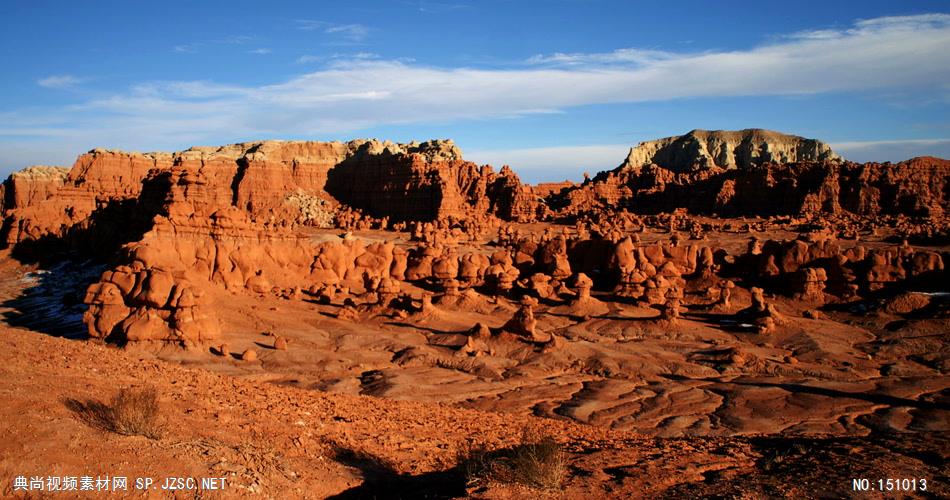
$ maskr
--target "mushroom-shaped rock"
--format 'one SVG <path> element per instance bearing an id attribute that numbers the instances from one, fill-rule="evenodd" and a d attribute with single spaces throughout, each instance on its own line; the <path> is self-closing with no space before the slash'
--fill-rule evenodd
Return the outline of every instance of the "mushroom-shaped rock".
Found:
<path id="1" fill-rule="evenodd" d="M 459 267 L 457 256 L 453 253 L 447 253 L 447 254 L 434 260 L 432 264 L 432 273 L 433 277 L 440 281 L 451 279 L 455 279 L 458 274 Z"/>
<path id="2" fill-rule="evenodd" d="M 730 280 L 726 280 L 722 285 L 720 294 L 719 303 L 725 307 L 729 307 L 731 298 L 732 291 L 735 287 L 734 282 Z"/>
<path id="3" fill-rule="evenodd" d="M 445 296 L 453 297 L 459 295 L 460 282 L 454 278 L 442 281 L 442 286 Z"/>
<path id="4" fill-rule="evenodd" d="M 593 282 L 585 273 L 579 273 L 574 281 L 574 286 L 579 300 L 584 299 L 590 299 L 590 292 L 593 286 Z"/>
<path id="5" fill-rule="evenodd" d="M 421 315 L 430 315 L 435 313 L 436 309 L 432 302 L 432 297 L 433 297 L 431 293 L 423 293 L 422 297 L 421 302 L 420 310 L 417 312 Z"/>
<path id="6" fill-rule="evenodd" d="M 462 256 L 459 263 L 458 274 L 458 279 L 467 286 L 471 286 L 477 284 L 482 278 L 486 269 L 489 267 L 490 263 L 488 257 L 482 254 L 473 253 L 469 253 Z"/>
<path id="7" fill-rule="evenodd" d="M 536 331 L 537 323 L 534 314 L 533 307 L 537 305 L 537 301 L 529 297 L 525 297 L 522 301 L 520 306 L 511 319 L 503 325 L 502 330 L 519 336 L 531 341 L 545 341 L 549 338 L 540 334 Z"/>
<path id="8" fill-rule="evenodd" d="M 584 273 L 579 273 L 573 280 L 573 282 L 576 298 L 567 305 L 554 307 L 551 311 L 560 314 L 567 314 L 575 318 L 579 318 L 586 320 L 594 316 L 600 316 L 609 312 L 609 308 L 607 304 L 591 296 L 590 292 L 594 282 Z"/>
<path id="9" fill-rule="evenodd" d="M 681 299 L 675 296 L 670 296 L 661 308 L 661 312 L 660 319 L 668 324 L 676 324 L 681 316 Z"/>
<path id="10" fill-rule="evenodd" d="M 769 332 L 774 330 L 775 325 L 781 324 L 785 323 L 784 317 L 778 312 L 774 305 L 767 303 L 764 297 L 764 292 L 761 288 L 753 287 L 750 291 L 751 293 L 752 303 L 749 307 L 738 312 L 737 316 L 750 320 L 759 326 L 759 330 L 763 332 Z M 764 318 L 768 318 L 772 321 L 765 321 Z"/>
<path id="11" fill-rule="evenodd" d="M 533 292 L 538 298 L 552 298 L 556 297 L 556 290 L 552 284 L 552 278 L 542 273 L 535 273 L 526 280 L 523 279 L 525 288 Z"/>
<path id="12" fill-rule="evenodd" d="M 513 288 L 515 281 L 520 273 L 518 269 L 509 263 L 500 262 L 489 266 L 485 273 L 486 282 L 496 294 L 505 294 Z"/>

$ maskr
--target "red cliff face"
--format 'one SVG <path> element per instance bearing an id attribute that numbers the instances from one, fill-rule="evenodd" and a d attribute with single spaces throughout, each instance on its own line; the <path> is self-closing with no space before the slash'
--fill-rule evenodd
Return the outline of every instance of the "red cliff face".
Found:
<path id="1" fill-rule="evenodd" d="M 447 217 L 483 219 L 492 216 L 511 221 L 562 219 L 622 208 L 635 213 L 657 213 L 677 210 L 726 216 L 828 214 L 939 216 L 947 209 L 950 161 L 925 156 L 896 164 L 862 164 L 833 161 L 759 165 L 741 169 L 708 168 L 680 173 L 657 165 L 638 167 L 627 164 L 580 184 L 526 186 L 507 166 L 498 171 L 466 161 L 451 141 L 399 144 L 368 139 L 345 142 L 266 141 L 215 147 L 198 147 L 176 153 L 127 153 L 97 149 L 80 156 L 71 169 L 36 167 L 12 175 L 3 185 L 4 222 L 0 238 L 9 243 L 105 239 L 117 245 L 147 230 L 154 215 L 167 213 L 169 196 L 188 203 L 171 205 L 174 209 L 206 216 L 227 207 L 244 211 L 249 220 L 263 223 L 331 225 L 341 207 L 395 222 L 402 220 L 431 221 Z"/>
<path id="2" fill-rule="evenodd" d="M 24 207 L 47 199 L 64 185 L 69 169 L 63 167 L 41 166 L 33 166 L 14 173 L 0 186 L 0 201 L 3 210 L 13 209 L 19 207 Z"/>
<path id="3" fill-rule="evenodd" d="M 26 240 L 38 240 L 45 237 L 62 238 L 73 227 L 90 223 L 89 219 L 96 210 L 111 203 L 137 199 L 142 191 L 142 180 L 151 169 L 169 168 L 172 164 L 171 154 L 155 154 L 122 153 L 96 149 L 80 156 L 70 170 L 53 183 L 47 182 L 48 176 L 23 175 L 31 169 L 11 175 L 6 184 L 14 186 L 13 191 L 46 192 L 43 196 L 15 197 L 6 204 L 2 234 L 5 242 L 11 245 Z"/>
<path id="4" fill-rule="evenodd" d="M 169 194 L 169 181 L 180 187 L 175 195 L 188 200 L 192 207 L 205 215 L 226 207 L 237 207 L 255 221 L 292 222 L 309 219 L 300 213 L 316 204 L 330 213 L 342 204 L 374 216 L 400 220 L 434 220 L 441 217 L 495 214 L 504 218 L 535 217 L 539 203 L 535 197 L 527 195 L 514 172 L 497 174 L 489 167 L 480 167 L 461 158 L 461 152 L 449 141 L 400 144 L 370 140 L 343 142 L 268 141 L 215 147 L 198 147 L 176 153 L 128 153 L 96 149 L 79 157 L 67 174 L 39 175 L 37 171 L 14 174 L 4 185 L 4 240 L 9 244 L 48 237 L 61 239 L 76 228 L 91 224 L 90 217 L 102 208 L 121 205 L 126 209 L 144 203 L 154 209 Z M 154 213 L 143 214 L 148 220 Z"/>
<path id="5" fill-rule="evenodd" d="M 12 175 L 3 185 L 4 222 L 1 237 L 7 244 L 48 239 L 65 240 L 90 232 L 121 242 L 127 226 L 140 226 L 143 231 L 171 194 L 189 203 L 174 208 L 206 215 L 224 208 L 239 208 L 253 222 L 331 225 L 337 209 L 347 207 L 390 221 L 494 216 L 504 220 L 528 222 L 622 209 L 637 213 L 657 213 L 685 209 L 691 212 L 723 215 L 797 215 L 802 213 L 941 216 L 948 206 L 949 161 L 927 156 L 895 164 L 862 164 L 833 161 L 759 165 L 741 169 L 708 168 L 680 173 L 657 165 L 640 167 L 627 164 L 580 184 L 525 186 L 510 168 L 494 169 L 465 161 L 452 141 L 399 144 L 368 139 L 347 142 L 268 141 L 215 147 L 198 147 L 176 153 L 127 153 L 97 149 L 80 156 L 70 170 L 38 166 Z"/>
<path id="6" fill-rule="evenodd" d="M 609 172 L 604 172 L 576 189 L 568 189 L 547 199 L 565 216 L 611 208 L 625 208 L 636 213 L 661 213 L 683 208 L 693 213 L 717 214 L 724 216 L 749 215 L 795 215 L 809 213 L 835 214 L 848 212 L 859 215 L 896 215 L 929 216 L 943 214 L 950 203 L 947 180 L 950 176 L 950 161 L 936 158 L 922 157 L 895 164 L 819 162 L 778 164 L 768 163 L 753 168 L 729 170 L 714 168 L 678 173 L 656 165 L 641 167 L 624 166 Z"/>

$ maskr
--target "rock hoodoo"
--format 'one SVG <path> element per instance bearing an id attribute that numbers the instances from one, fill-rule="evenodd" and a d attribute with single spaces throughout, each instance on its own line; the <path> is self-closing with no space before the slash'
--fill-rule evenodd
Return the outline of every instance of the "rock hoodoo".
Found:
<path id="1" fill-rule="evenodd" d="M 70 250 L 110 262 L 106 271 L 85 291 L 85 322 L 89 336 L 115 342 L 152 341 L 192 344 L 225 341 L 215 302 L 225 293 L 334 306 L 335 318 L 433 318 L 455 309 L 513 316 L 502 330 L 534 342 L 546 337 L 534 327 L 548 312 L 567 321 L 611 322 L 627 306 L 661 311 L 660 319 L 670 325 L 683 322 L 687 312 L 700 306 L 689 295 L 703 293 L 702 307 L 717 313 L 735 313 L 751 288 L 753 305 L 737 314 L 766 333 L 781 325 L 782 317 L 762 293 L 807 302 L 813 307 L 888 292 L 899 283 L 935 284 L 945 277 L 945 252 L 883 242 L 867 247 L 858 242 L 860 221 L 886 214 L 888 223 L 909 234 L 945 232 L 950 161 L 923 157 L 896 164 L 859 164 L 840 161 L 822 144 L 764 131 L 735 133 L 688 134 L 692 140 L 727 145 L 725 156 L 698 170 L 627 164 L 575 186 L 525 187 L 509 167 L 497 171 L 465 161 L 451 140 L 403 144 L 370 140 L 344 142 L 261 142 L 194 148 L 176 153 L 124 153 L 97 149 L 79 157 L 73 168 L 35 167 L 13 175 L 3 184 L 3 240 L 22 254 L 60 255 L 47 249 Z M 799 232 L 795 239 L 757 239 L 726 249 L 710 241 L 708 234 L 755 233 L 771 227 Z M 689 213 L 789 215 L 748 222 L 700 222 Z M 534 223 L 546 220 L 558 221 L 538 231 Z M 387 231 L 368 237 L 359 231 Z"/>

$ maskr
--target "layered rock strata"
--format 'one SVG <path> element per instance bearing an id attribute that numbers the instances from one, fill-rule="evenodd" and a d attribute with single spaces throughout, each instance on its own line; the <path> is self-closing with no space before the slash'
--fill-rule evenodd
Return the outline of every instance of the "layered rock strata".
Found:
<path id="1" fill-rule="evenodd" d="M 121 205 L 126 212 L 149 184 L 176 182 L 186 187 L 194 204 L 202 209 L 237 207 L 257 222 L 331 224 L 340 205 L 392 220 L 433 220 L 448 216 L 497 216 L 507 219 L 533 219 L 543 213 L 542 204 L 509 168 L 499 173 L 463 160 L 457 147 L 450 140 L 403 144 L 370 140 L 343 142 L 266 141 L 215 147 L 197 147 L 177 153 L 130 153 L 97 149 L 81 155 L 65 176 L 62 169 L 34 168 L 12 175 L 4 185 L 4 207 L 3 240 L 9 244 L 45 238 L 63 238 L 77 227 L 89 226 L 97 211 Z M 154 192 L 148 196 L 161 199 L 163 194 Z"/>
<path id="2" fill-rule="evenodd" d="M 623 165 L 629 167 L 640 167 L 653 164 L 678 172 L 712 168 L 733 169 L 748 169 L 767 163 L 783 163 L 837 161 L 842 160 L 828 145 L 818 140 L 761 129 L 747 129 L 738 131 L 708 130 L 693 130 L 682 136 L 674 136 L 641 143 L 630 151 Z"/>
<path id="3" fill-rule="evenodd" d="M 548 202 L 559 216 L 564 217 L 606 210 L 626 209 L 636 213 L 659 213 L 685 209 L 692 213 L 715 214 L 720 216 L 826 214 L 940 216 L 950 207 L 950 161 L 931 157 L 921 157 L 895 164 L 820 162 L 805 162 L 781 164 L 767 163 L 752 168 L 727 170 L 717 167 L 694 171 L 677 172 L 655 165 L 640 167 L 625 165 L 608 172 L 603 172 L 582 186 L 549 197 Z"/>

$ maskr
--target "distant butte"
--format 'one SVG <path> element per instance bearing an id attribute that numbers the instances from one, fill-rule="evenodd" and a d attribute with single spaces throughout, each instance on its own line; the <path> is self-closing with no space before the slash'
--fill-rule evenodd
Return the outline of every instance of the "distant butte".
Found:
<path id="1" fill-rule="evenodd" d="M 838 161 L 842 160 L 828 145 L 820 141 L 763 129 L 747 129 L 736 131 L 715 130 L 711 131 L 697 129 L 680 136 L 668 137 L 652 141 L 642 142 L 631 150 L 623 166 L 638 167 L 654 164 L 678 172 L 704 169 L 716 167 L 726 169 L 747 169 L 767 163 L 784 163 Z"/>

